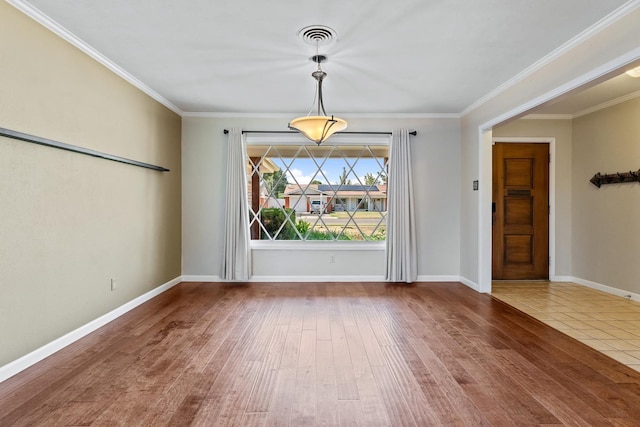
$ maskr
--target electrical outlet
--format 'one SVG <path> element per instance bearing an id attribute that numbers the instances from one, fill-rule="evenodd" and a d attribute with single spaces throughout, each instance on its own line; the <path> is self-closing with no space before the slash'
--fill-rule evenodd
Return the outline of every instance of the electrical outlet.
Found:
<path id="1" fill-rule="evenodd" d="M 334 255 L 330 255 L 329 263 L 335 263 L 335 257 Z"/>
<path id="2" fill-rule="evenodd" d="M 110 284 L 111 282 L 111 291 L 115 291 L 117 288 L 117 283 L 116 279 L 111 279 Z"/>

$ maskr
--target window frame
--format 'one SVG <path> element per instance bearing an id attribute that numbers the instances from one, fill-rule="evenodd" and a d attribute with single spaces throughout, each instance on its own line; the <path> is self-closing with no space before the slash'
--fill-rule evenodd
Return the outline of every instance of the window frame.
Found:
<path id="1" fill-rule="evenodd" d="M 327 241 L 321 240 L 258 240 L 250 239 L 250 246 L 251 250 L 297 250 L 305 251 L 310 250 L 314 251 L 323 250 L 351 250 L 355 251 L 366 250 L 383 250 L 386 246 L 386 239 L 382 241 L 370 241 L 366 240 L 360 241 L 348 240 L 350 241 L 338 240 Z M 248 161 L 248 150 L 250 146 L 299 146 L 303 145 L 313 147 L 317 144 L 298 134 L 254 133 L 249 132 L 244 135 L 246 148 L 245 155 Z M 322 143 L 322 145 L 333 145 L 344 146 L 355 145 L 384 146 L 389 147 L 391 143 L 391 134 L 335 134 L 329 140 Z"/>

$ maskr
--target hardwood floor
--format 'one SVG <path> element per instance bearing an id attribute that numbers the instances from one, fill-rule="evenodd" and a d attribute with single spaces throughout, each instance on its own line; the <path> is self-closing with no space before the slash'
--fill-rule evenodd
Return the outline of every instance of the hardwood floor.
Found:
<path id="1" fill-rule="evenodd" d="M 127 426 L 167 426 L 381 425 L 408 426 L 461 425 L 465 426 L 560 425 L 628 426 L 640 424 L 640 374 L 567 336 L 489 296 L 476 293 L 460 284 L 426 283 L 409 286 L 378 283 L 333 283 L 239 284 L 183 283 L 0 385 L 0 426 L 122 425 Z"/>

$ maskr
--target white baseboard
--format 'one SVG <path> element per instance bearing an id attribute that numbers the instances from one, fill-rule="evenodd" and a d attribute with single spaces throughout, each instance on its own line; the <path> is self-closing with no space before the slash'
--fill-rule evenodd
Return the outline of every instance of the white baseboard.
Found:
<path id="1" fill-rule="evenodd" d="M 374 276 L 348 275 L 346 276 L 253 276 L 246 282 L 307 282 L 311 283 L 324 282 L 385 282 L 384 276 Z M 416 282 L 460 282 L 460 277 L 452 275 L 418 275 Z M 227 282 L 218 276 L 186 275 L 182 277 L 182 282 Z"/>
<path id="2" fill-rule="evenodd" d="M 571 277 L 569 281 L 587 287 L 611 294 L 635 301 L 640 301 L 640 294 L 635 293 L 595 282 L 575 277 Z"/>
<path id="3" fill-rule="evenodd" d="M 416 281 L 421 282 L 460 282 L 460 276 L 452 275 L 418 275 Z"/>
<path id="4" fill-rule="evenodd" d="M 185 282 L 221 282 L 225 281 L 219 276 L 201 275 L 183 275 L 182 277 L 182 281 Z"/>
<path id="5" fill-rule="evenodd" d="M 351 275 L 346 276 L 253 276 L 248 282 L 307 282 L 311 283 L 324 282 L 383 282 L 385 281 L 383 276 L 373 276 Z"/>
<path id="6" fill-rule="evenodd" d="M 575 280 L 572 276 L 551 276 L 549 280 L 553 282 L 571 282 Z"/>
<path id="7" fill-rule="evenodd" d="M 258 276 L 254 275 L 249 280 L 240 282 L 306 282 L 310 283 L 325 282 L 377 282 L 384 281 L 384 276 L 357 276 L 353 275 L 345 276 Z M 224 282 L 233 283 L 234 281 L 225 280 L 218 276 L 196 275 L 186 275 L 181 277 L 183 282 Z"/>
<path id="8" fill-rule="evenodd" d="M 480 292 L 480 288 L 479 284 L 468 279 L 462 276 L 460 276 L 459 279 L 460 282 L 472 289 L 476 291 L 476 292 Z"/>
<path id="9" fill-rule="evenodd" d="M 134 299 L 96 319 L 35 350 L 28 354 L 6 365 L 0 367 L 0 383 L 69 345 L 126 313 L 136 307 L 176 285 L 182 281 L 182 277 L 180 276 Z"/>

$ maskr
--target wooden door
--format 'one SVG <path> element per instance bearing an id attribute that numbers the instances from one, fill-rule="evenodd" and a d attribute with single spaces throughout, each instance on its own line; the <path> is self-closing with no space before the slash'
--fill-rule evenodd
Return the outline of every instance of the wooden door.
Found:
<path id="1" fill-rule="evenodd" d="M 549 279 L 549 145 L 545 143 L 496 143 L 493 147 L 493 258 L 492 277 L 496 280 L 522 280 Z"/>

